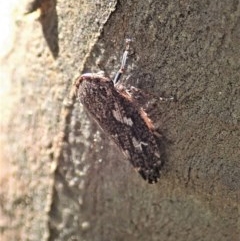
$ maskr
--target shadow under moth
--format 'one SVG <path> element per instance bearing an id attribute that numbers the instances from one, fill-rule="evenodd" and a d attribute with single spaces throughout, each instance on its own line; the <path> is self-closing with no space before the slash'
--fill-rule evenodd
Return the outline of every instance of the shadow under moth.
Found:
<path id="1" fill-rule="evenodd" d="M 154 127 L 147 114 L 139 104 L 132 91 L 128 89 L 123 85 L 119 83 L 120 78 L 126 67 L 127 58 L 129 50 L 130 39 L 126 39 L 126 48 L 123 55 L 121 67 L 113 80 L 96 73 L 86 73 L 77 78 L 75 85 L 78 98 L 85 108 L 102 129 L 113 141 L 142 177 L 150 183 L 154 183 L 158 181 L 162 165 L 159 148 L 157 144 Z M 134 86 L 132 90 L 138 91 Z"/>

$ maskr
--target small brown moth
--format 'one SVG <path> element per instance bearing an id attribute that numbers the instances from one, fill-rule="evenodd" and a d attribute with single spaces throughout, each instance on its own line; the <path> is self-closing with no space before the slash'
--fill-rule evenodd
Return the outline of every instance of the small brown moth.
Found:
<path id="1" fill-rule="evenodd" d="M 87 73 L 82 75 L 75 81 L 76 90 L 80 101 L 106 134 L 110 137 L 143 178 L 150 183 L 156 183 L 160 176 L 160 171 L 162 164 L 160 157 L 160 152 L 154 134 L 154 127 L 146 112 L 140 106 L 137 101 L 128 89 L 124 86 L 118 83 L 122 74 L 126 67 L 126 62 L 129 48 L 129 44 L 131 40 L 127 39 L 126 44 L 126 49 L 123 56 L 121 66 L 113 81 L 99 74 Z"/>

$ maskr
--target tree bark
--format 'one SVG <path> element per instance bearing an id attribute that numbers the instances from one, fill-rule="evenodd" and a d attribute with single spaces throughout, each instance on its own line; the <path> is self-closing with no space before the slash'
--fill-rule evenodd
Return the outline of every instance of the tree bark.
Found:
<path id="1" fill-rule="evenodd" d="M 63 1 L 45 0 L 35 2 L 27 8 L 28 15 L 19 14 L 21 7 L 15 17 L 16 24 L 14 44 L 10 52 L 1 61 L 1 72 L 5 74 L 2 83 L 10 83 L 10 90 L 1 97 L 1 190 L 0 196 L 1 210 L 1 240 L 180 240 L 201 240 L 238 241 L 240 236 L 239 206 L 240 184 L 240 97 L 240 2 L 235 0 L 211 1 L 143 1 L 107 0 L 101 1 Z M 141 178 L 109 139 L 92 120 L 72 94 L 73 81 L 80 73 L 105 71 L 105 75 L 112 78 L 119 67 L 125 41 L 128 36 L 133 39 L 127 74 L 123 82 L 139 88 L 150 96 L 155 105 L 149 114 L 162 134 L 165 162 L 159 182 L 153 185 L 147 183 Z M 158 97 L 175 96 L 175 101 L 160 101 Z"/>

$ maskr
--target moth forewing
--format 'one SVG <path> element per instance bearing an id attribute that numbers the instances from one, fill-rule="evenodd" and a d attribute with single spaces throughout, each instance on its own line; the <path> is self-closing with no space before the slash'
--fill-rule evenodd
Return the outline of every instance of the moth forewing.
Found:
<path id="1" fill-rule="evenodd" d="M 162 165 L 160 152 L 154 135 L 154 127 L 146 112 L 132 101 L 131 96 L 122 86 L 114 85 L 113 81 L 97 74 L 84 74 L 76 80 L 77 93 L 80 101 L 106 134 L 111 138 L 122 152 L 144 179 L 151 183 L 157 182 L 160 176 L 160 170 Z"/>

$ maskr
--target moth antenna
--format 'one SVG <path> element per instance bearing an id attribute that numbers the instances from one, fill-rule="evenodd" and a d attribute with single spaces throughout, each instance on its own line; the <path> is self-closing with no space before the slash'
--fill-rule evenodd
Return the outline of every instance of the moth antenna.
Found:
<path id="1" fill-rule="evenodd" d="M 124 51 L 121 63 L 121 67 L 120 68 L 116 74 L 113 81 L 114 85 L 116 85 L 119 81 L 122 75 L 126 69 L 128 55 L 129 53 L 130 43 L 133 41 L 129 38 L 126 39 L 126 44 L 125 51 Z"/>

